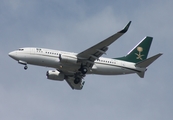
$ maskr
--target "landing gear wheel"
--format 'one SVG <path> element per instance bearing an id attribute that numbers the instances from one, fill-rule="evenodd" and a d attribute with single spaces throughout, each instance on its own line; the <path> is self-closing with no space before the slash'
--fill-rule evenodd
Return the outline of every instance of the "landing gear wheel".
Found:
<path id="1" fill-rule="evenodd" d="M 88 70 L 87 69 L 86 67 L 81 65 L 81 68 L 79 70 L 82 74 L 86 74 Z"/>
<path id="2" fill-rule="evenodd" d="M 88 68 L 82 68 L 81 72 L 84 74 L 86 74 L 88 70 L 86 69 Z"/>
<path id="3" fill-rule="evenodd" d="M 24 69 L 27 70 L 28 66 L 26 65 L 25 64 Z"/>
<path id="4" fill-rule="evenodd" d="M 88 66 L 81 64 L 80 68 L 77 70 L 83 74 L 86 74 L 88 71 L 87 67 Z"/>
<path id="5" fill-rule="evenodd" d="M 81 81 L 80 78 L 76 78 L 74 81 L 75 84 L 77 84 Z"/>

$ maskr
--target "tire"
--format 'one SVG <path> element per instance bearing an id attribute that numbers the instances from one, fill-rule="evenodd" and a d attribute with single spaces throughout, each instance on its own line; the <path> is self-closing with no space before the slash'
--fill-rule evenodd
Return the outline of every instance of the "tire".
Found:
<path id="1" fill-rule="evenodd" d="M 27 70 L 28 66 L 25 66 L 24 69 Z"/>
<path id="2" fill-rule="evenodd" d="M 86 69 L 88 68 L 82 68 L 82 72 L 81 70 L 82 74 L 86 74 L 88 70 Z"/>
<path id="3" fill-rule="evenodd" d="M 81 81 L 80 78 L 76 78 L 74 81 L 75 84 L 77 84 Z"/>

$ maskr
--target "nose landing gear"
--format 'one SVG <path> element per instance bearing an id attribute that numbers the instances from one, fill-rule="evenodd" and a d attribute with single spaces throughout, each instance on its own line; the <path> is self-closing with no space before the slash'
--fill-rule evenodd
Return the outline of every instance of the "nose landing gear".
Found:
<path id="1" fill-rule="evenodd" d="M 25 65 L 24 68 L 26 71 L 28 69 L 27 62 L 20 60 L 17 62 L 20 64 Z"/>
<path id="2" fill-rule="evenodd" d="M 26 66 L 25 64 L 24 69 L 27 70 L 28 68 L 27 64 Z"/>

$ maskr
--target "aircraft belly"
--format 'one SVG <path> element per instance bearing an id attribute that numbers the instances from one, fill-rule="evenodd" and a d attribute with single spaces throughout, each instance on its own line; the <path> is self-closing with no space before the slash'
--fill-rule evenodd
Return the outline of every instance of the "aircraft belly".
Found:
<path id="1" fill-rule="evenodd" d="M 123 68 L 118 66 L 112 65 L 98 64 L 97 64 L 95 69 L 92 70 L 92 74 L 108 75 L 118 75 L 125 74 L 134 73 L 134 71 L 126 69 Z"/>
<path id="2" fill-rule="evenodd" d="M 36 55 L 31 55 L 25 58 L 27 60 L 23 60 L 25 61 L 29 64 L 38 65 L 39 66 L 43 66 L 57 68 L 59 65 L 59 59 L 55 57 L 40 56 Z"/>
<path id="3" fill-rule="evenodd" d="M 56 68 L 57 69 L 67 71 L 67 70 L 70 71 L 75 71 L 79 69 L 80 65 L 76 64 L 65 63 L 61 63 L 58 57 L 53 57 L 43 56 L 31 55 L 27 57 L 24 57 L 26 58 L 22 60 L 25 61 L 29 64 L 41 66 Z"/>
<path id="4" fill-rule="evenodd" d="M 41 56 L 39 55 L 28 55 L 30 56 L 25 56 L 22 60 L 28 63 L 29 64 L 41 66 L 50 67 L 65 71 L 70 71 L 74 72 L 78 71 L 78 70 L 80 66 L 79 64 L 61 63 L 58 57 Z M 107 64 L 94 64 L 92 70 L 88 72 L 88 74 L 92 74 L 109 75 L 116 75 L 125 74 L 134 73 L 134 71 L 124 68 L 120 66 L 113 65 Z"/>
<path id="5" fill-rule="evenodd" d="M 80 64 L 71 64 L 67 63 L 69 64 L 65 63 L 67 64 L 61 64 L 61 66 L 63 66 L 58 69 L 61 70 L 71 72 L 77 72 L 80 67 Z"/>

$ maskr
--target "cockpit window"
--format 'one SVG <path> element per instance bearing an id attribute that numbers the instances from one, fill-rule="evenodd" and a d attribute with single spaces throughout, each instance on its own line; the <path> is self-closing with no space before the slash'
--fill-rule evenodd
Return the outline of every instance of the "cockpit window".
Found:
<path id="1" fill-rule="evenodd" d="M 20 49 L 22 48 L 18 49 L 19 51 L 23 51 L 25 49 Z"/>

